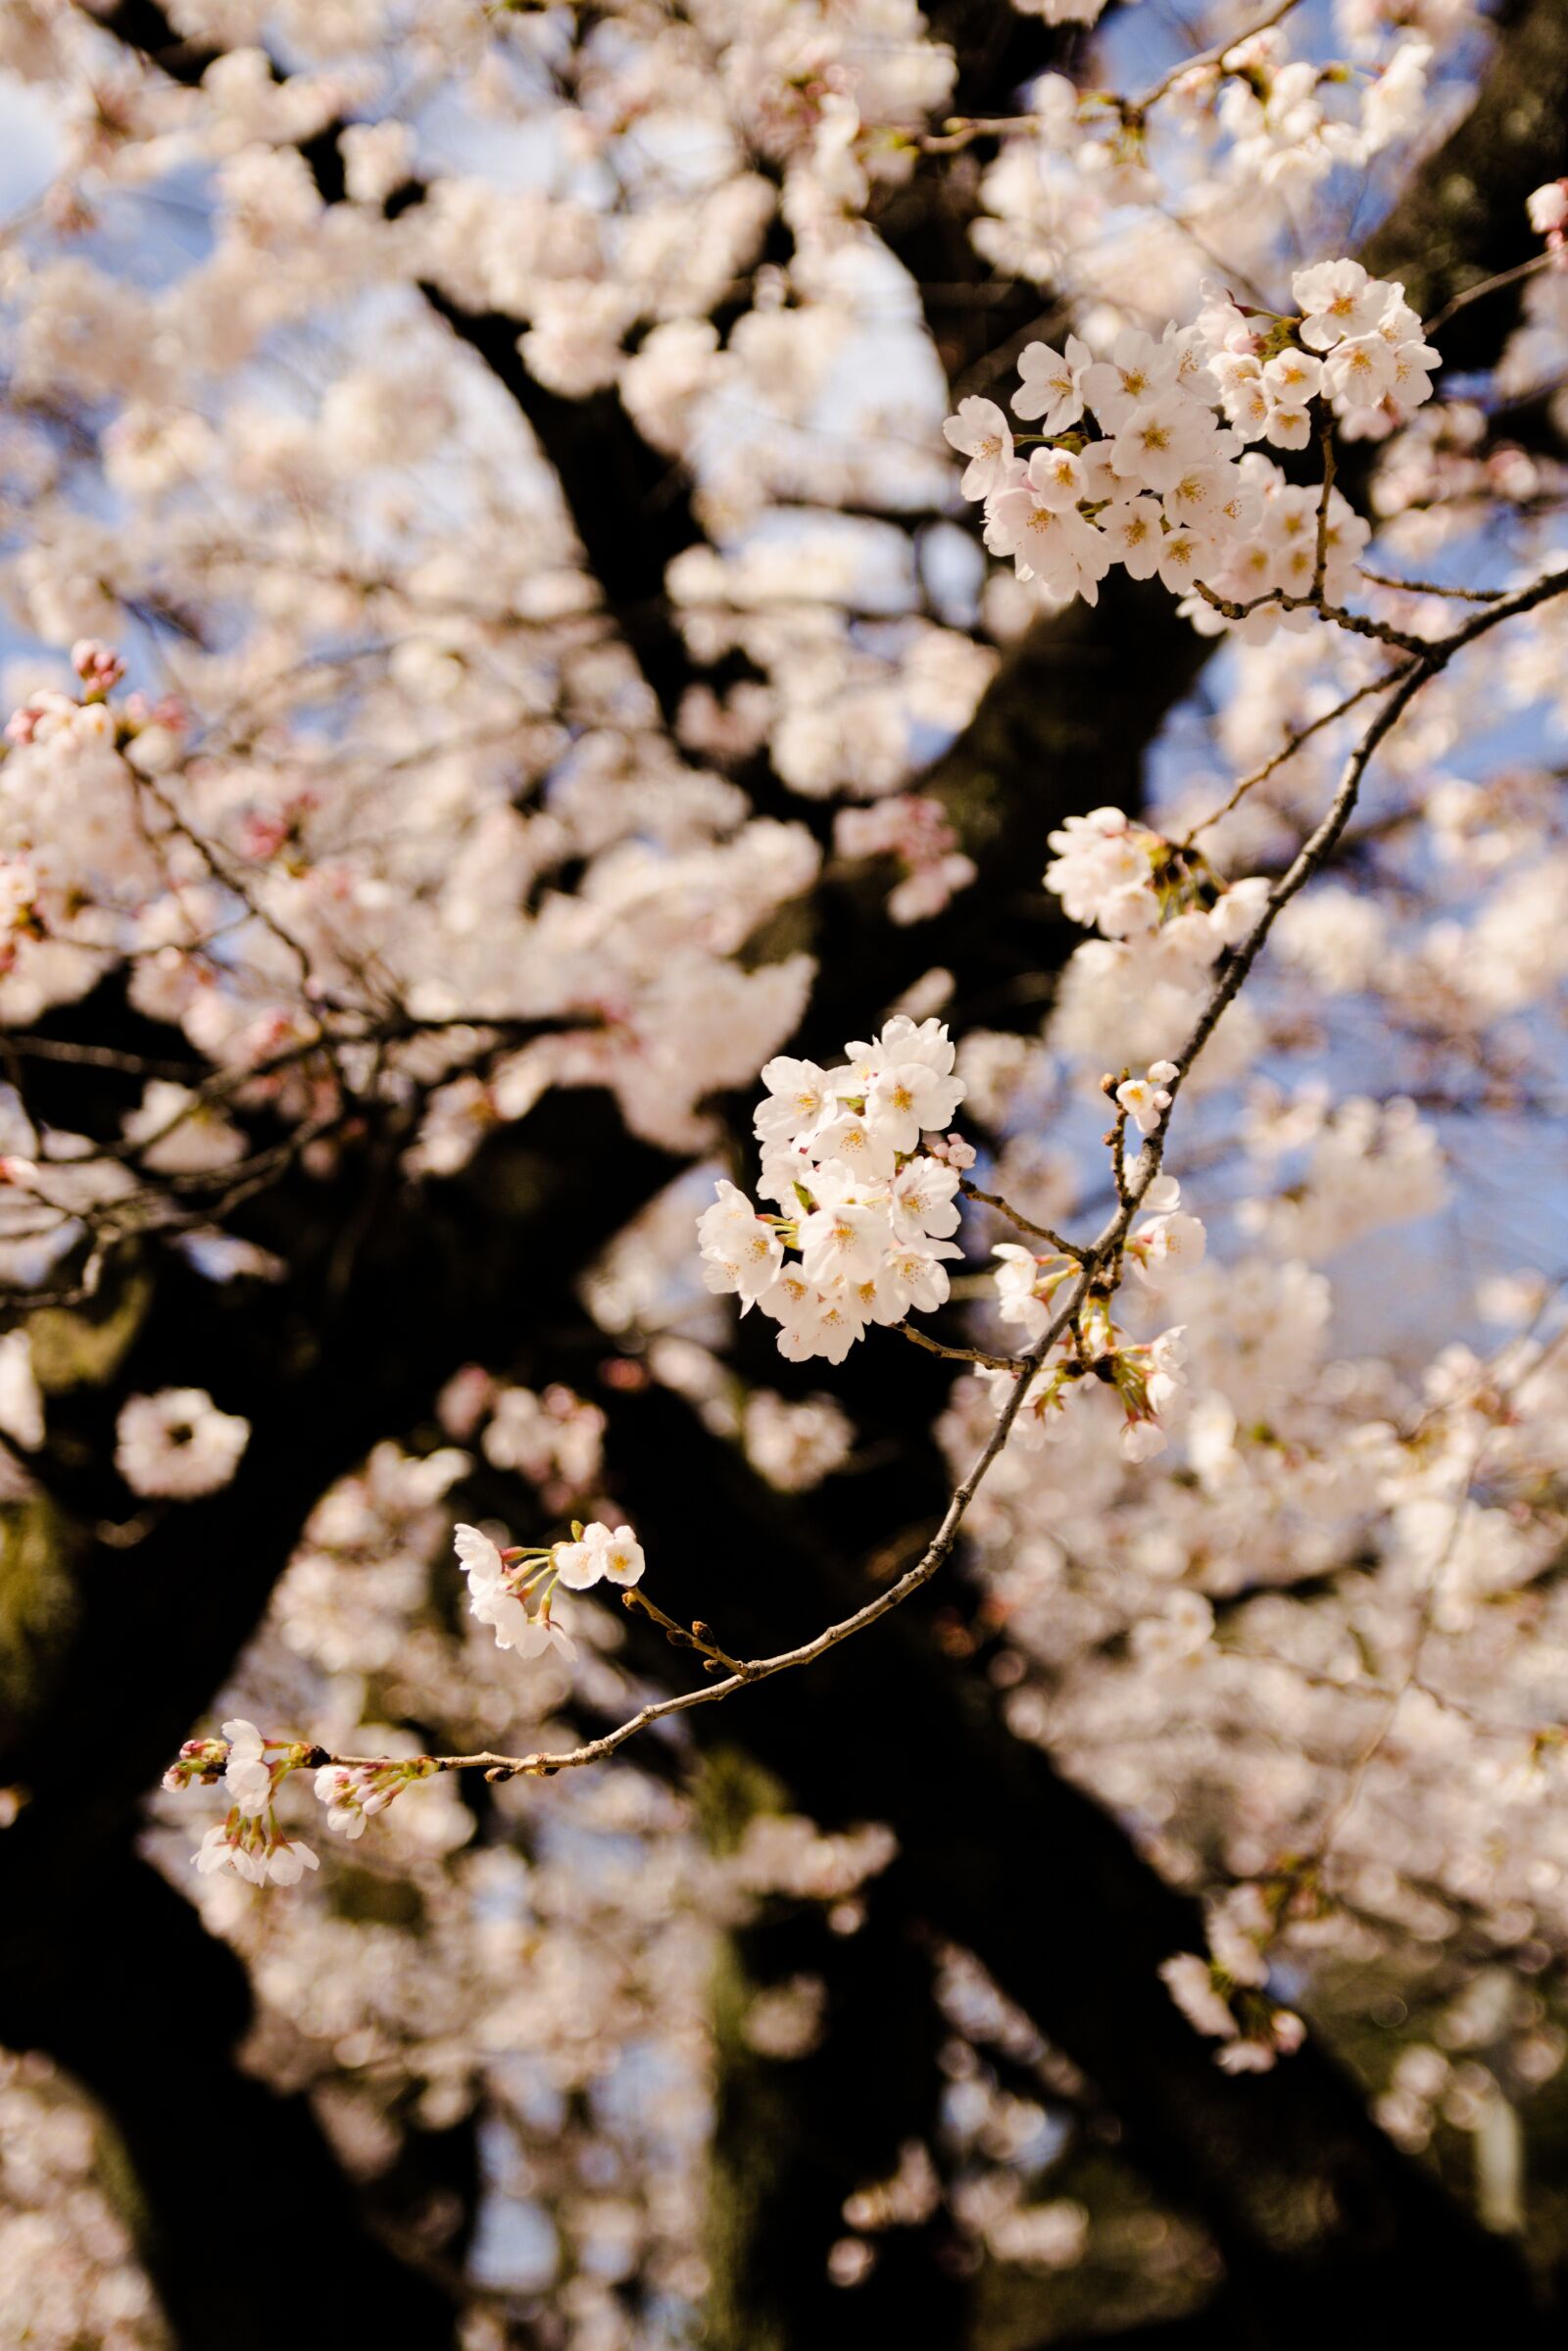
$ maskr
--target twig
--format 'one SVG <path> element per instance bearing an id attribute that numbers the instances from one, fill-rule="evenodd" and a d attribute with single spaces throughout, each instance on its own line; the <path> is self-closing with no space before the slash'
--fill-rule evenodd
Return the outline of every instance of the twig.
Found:
<path id="1" fill-rule="evenodd" d="M 111 1070 L 127 1075 L 165 1079 L 184 1083 L 201 1075 L 201 1065 L 194 1062 L 166 1061 L 103 1046 L 12 1033 L 6 1037 L 6 1051 L 25 1058 Z"/>
<path id="2" fill-rule="evenodd" d="M 1025 1358 L 993 1354 L 980 1349 L 943 1344 L 907 1323 L 895 1326 L 906 1340 L 928 1351 L 951 1360 L 963 1361 L 988 1368 L 1006 1371 L 1018 1371 L 1028 1367 Z"/>
<path id="3" fill-rule="evenodd" d="M 1320 605 L 1324 596 L 1329 544 L 1330 511 L 1336 468 L 1332 420 L 1326 416 L 1319 431 L 1323 465 L 1322 489 L 1317 512 L 1315 556 L 1312 596 Z"/>
<path id="4" fill-rule="evenodd" d="M 1401 578 L 1375 571 L 1363 565 L 1359 567 L 1362 578 L 1372 584 L 1404 592 L 1430 595 L 1481 604 L 1489 604 L 1502 600 L 1509 591 L 1503 590 L 1479 590 L 1425 581 Z"/>
<path id="5" fill-rule="evenodd" d="M 1244 603 L 1222 597 L 1204 581 L 1194 581 L 1196 592 L 1215 610 L 1231 620 L 1243 620 L 1257 611 L 1272 607 L 1284 611 L 1315 611 L 1348 632 L 1361 635 L 1393 646 L 1416 658 L 1423 658 L 1442 640 L 1420 639 L 1395 628 L 1392 624 L 1331 605 L 1317 591 L 1299 597 L 1276 588 Z"/>
<path id="6" fill-rule="evenodd" d="M 959 1190 L 965 1197 L 995 1208 L 1020 1231 L 1030 1236 L 1046 1240 L 1061 1254 L 1081 1261 L 1084 1255 L 1082 1249 L 1051 1228 L 1030 1220 L 1000 1196 L 986 1191 L 966 1179 L 960 1179 Z"/>
<path id="7" fill-rule="evenodd" d="M 1191 828 L 1177 847 L 1184 852 L 1191 851 L 1200 835 L 1237 808 L 1244 797 L 1290 759 L 1310 738 L 1348 713 L 1358 702 L 1396 686 L 1407 670 L 1396 669 L 1359 686 L 1335 706 L 1291 734 L 1279 751 L 1236 786 L 1227 800 Z"/>
<path id="8" fill-rule="evenodd" d="M 1544 252 L 1495 274 L 1456 295 L 1433 318 L 1423 322 L 1422 334 L 1428 338 L 1437 333 L 1460 312 L 1471 304 L 1494 292 L 1553 266 L 1557 257 L 1549 252 Z"/>
<path id="9" fill-rule="evenodd" d="M 1140 99 L 1132 103 L 1130 110 L 1134 116 L 1141 116 L 1166 95 L 1177 82 L 1188 74 L 1217 67 L 1223 74 L 1229 59 L 1235 51 L 1261 33 L 1273 28 L 1299 4 L 1299 0 L 1276 0 L 1276 5 L 1264 16 L 1223 43 L 1175 65 Z"/>
<path id="10" fill-rule="evenodd" d="M 644 1613 L 663 1630 L 672 1645 L 698 1651 L 708 1660 L 710 1668 L 717 1667 L 745 1679 L 749 1674 L 749 1667 L 726 1652 L 712 1639 L 710 1629 L 699 1619 L 688 1629 L 682 1627 L 636 1586 L 622 1591 L 621 1603 L 628 1610 Z"/>
<path id="11" fill-rule="evenodd" d="M 1137 99 L 1124 99 L 1106 92 L 1102 99 L 1130 129 L 1139 127 L 1145 115 L 1184 77 L 1216 67 L 1223 75 L 1233 54 L 1250 40 L 1280 23 L 1299 5 L 1301 0 L 1278 0 L 1268 13 L 1221 44 L 1174 64 L 1160 79 Z M 940 132 L 925 134 L 913 142 L 923 153 L 959 152 L 978 138 L 1038 127 L 1038 115 L 1009 117 L 949 117 Z"/>

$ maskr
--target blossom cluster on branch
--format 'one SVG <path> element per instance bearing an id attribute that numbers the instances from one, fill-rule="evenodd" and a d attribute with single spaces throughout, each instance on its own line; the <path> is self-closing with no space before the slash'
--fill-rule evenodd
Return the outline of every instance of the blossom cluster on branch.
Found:
<path id="1" fill-rule="evenodd" d="M 1161 337 L 1125 327 L 1102 359 L 1070 336 L 1064 352 L 1034 342 L 1021 352 L 1014 415 L 1042 427 L 1026 460 L 1000 407 L 978 396 L 964 401 L 944 431 L 968 460 L 962 494 L 984 503 L 986 545 L 1056 603 L 1080 595 L 1092 605 L 1113 562 L 1138 580 L 1156 576 L 1200 616 L 1202 597 L 1262 604 L 1252 634 L 1271 624 L 1312 625 L 1310 613 L 1274 605 L 1275 599 L 1345 601 L 1370 529 L 1327 481 L 1320 497 L 1289 483 L 1277 464 L 1247 444 L 1304 450 L 1331 416 L 1348 436 L 1394 430 L 1430 397 L 1439 353 L 1425 342 L 1401 285 L 1378 281 L 1348 258 L 1297 270 L 1292 283 L 1298 312 L 1274 315 L 1240 306 L 1217 286 L 1192 327 L 1167 326 Z"/>
<path id="2" fill-rule="evenodd" d="M 761 1073 L 767 1094 L 756 1112 L 755 1133 L 761 1146 L 760 1196 L 774 1207 L 760 1213 L 736 1186 L 720 1180 L 717 1200 L 699 1220 L 699 1237 L 709 1290 L 736 1295 L 779 1324 L 778 1350 L 792 1361 L 819 1355 L 838 1363 L 872 1324 L 900 1324 L 911 1310 L 931 1311 L 947 1298 L 950 1285 L 944 1261 L 958 1257 L 956 1201 L 962 1167 L 973 1158 L 957 1137 L 944 1134 L 965 1092 L 945 1024 L 896 1015 L 873 1040 L 849 1043 L 846 1062 L 831 1070 L 786 1055 L 767 1062 Z"/>

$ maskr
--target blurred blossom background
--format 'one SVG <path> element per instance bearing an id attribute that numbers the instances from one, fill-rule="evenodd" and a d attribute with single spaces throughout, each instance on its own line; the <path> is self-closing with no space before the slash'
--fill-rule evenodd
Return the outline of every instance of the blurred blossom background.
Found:
<path id="1" fill-rule="evenodd" d="M 1338 489 L 1367 524 L 1355 609 L 1418 650 L 1568 550 L 1568 10 L 1562 0 L 14 0 L 0 13 L 0 2340 L 27 2351 L 264 2351 L 286 2332 L 391 2351 L 1148 2351 L 1559 2339 L 1568 2261 L 1568 618 L 1549 601 L 1436 673 L 1383 748 L 1334 860 L 1283 913 L 1183 1095 L 1166 1158 L 1199 1254 L 1128 1285 L 1129 1345 L 1184 1331 L 1167 1445 L 1138 1459 L 1086 1378 L 1060 1443 L 1008 1443 L 941 1576 L 895 1616 L 733 1702 L 666 1719 L 585 1769 L 424 1778 L 368 1820 L 329 1822 L 310 1769 L 276 1799 L 293 1884 L 220 1867 L 222 1762 L 160 1786 L 185 1739 L 412 1761 L 569 1748 L 700 1679 L 700 1660 L 612 1582 L 558 1612 L 575 1652 L 504 1648 L 469 1608 L 453 1529 L 548 1547 L 577 1521 L 636 1527 L 640 1592 L 728 1656 L 770 1655 L 884 1592 L 922 1554 L 997 1400 L 968 1367 L 873 1328 L 842 1363 L 789 1359 L 705 1280 L 695 1223 L 755 1176 L 758 1072 L 776 1054 L 841 1059 L 895 1013 L 947 1024 L 977 1184 L 1086 1241 L 1115 1207 L 1102 1073 L 1127 1078 L 1177 1051 L 1204 1001 L 1164 906 L 1147 952 L 1085 936 L 1044 869 L 1102 808 L 1200 844 L 1182 921 L 1289 869 L 1384 686 L 1392 641 L 1279 610 L 1232 625 L 1201 597 L 1119 569 L 1073 597 L 990 554 L 944 422 L 962 401 L 1008 404 L 1030 347 L 1087 366 L 1226 299 L 1250 321 L 1293 316 L 1293 275 L 1340 256 L 1400 285 L 1442 354 L 1435 397 L 1362 413 L 1340 438 Z M 935 1328 L 950 1347 L 1020 1347 L 1046 1327 L 1015 1219 L 972 1203 Z M 1269 444 L 1315 534 L 1320 448 Z"/>

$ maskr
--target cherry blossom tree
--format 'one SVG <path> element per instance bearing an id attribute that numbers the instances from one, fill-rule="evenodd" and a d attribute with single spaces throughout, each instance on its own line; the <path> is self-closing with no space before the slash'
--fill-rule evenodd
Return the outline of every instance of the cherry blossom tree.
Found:
<path id="1" fill-rule="evenodd" d="M 1563 1156 L 1568 598 L 1568 16 L 1559 0 L 1158 9 L 1152 0 L 630 0 L 575 10 L 434 0 L 19 0 L 1 17 L 4 689 L 0 801 L 0 2302 L 8 2340 L 126 2351 L 275 2344 L 283 2329 L 463 2351 L 1232 2344 L 1552 2339 L 1561 2322 L 1568 1923 Z"/>

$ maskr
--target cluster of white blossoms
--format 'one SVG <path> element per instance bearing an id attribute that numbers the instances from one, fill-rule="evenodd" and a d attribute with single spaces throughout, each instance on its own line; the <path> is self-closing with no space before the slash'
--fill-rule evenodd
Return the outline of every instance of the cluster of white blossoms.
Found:
<path id="1" fill-rule="evenodd" d="M 1271 885 L 1258 875 L 1224 884 L 1202 854 L 1186 851 L 1119 808 L 1106 807 L 1067 819 L 1047 837 L 1054 855 L 1042 877 L 1071 919 L 1115 941 L 1143 941 L 1157 932 L 1164 959 L 1200 972 L 1248 937 L 1263 911 Z"/>
<path id="2" fill-rule="evenodd" d="M 898 794 L 864 808 L 842 808 L 834 818 L 834 852 L 848 859 L 893 857 L 903 866 L 903 877 L 888 895 L 887 913 L 890 921 L 904 926 L 940 913 L 956 892 L 975 880 L 976 866 L 957 847 L 957 835 L 942 803 L 927 795 Z"/>
<path id="3" fill-rule="evenodd" d="M 289 1838 L 278 1825 L 272 1805 L 281 1782 L 307 1759 L 311 1750 L 300 1741 L 269 1739 L 244 1717 L 222 1724 L 223 1740 L 192 1739 L 183 1745 L 178 1759 L 164 1776 L 164 1788 L 182 1790 L 194 1782 L 209 1784 L 220 1777 L 232 1804 L 224 1820 L 208 1831 L 193 1862 L 203 1875 L 226 1869 L 253 1886 L 297 1884 L 305 1871 L 318 1868 L 318 1857 L 304 1841 Z"/>
<path id="4" fill-rule="evenodd" d="M 552 1618 L 551 1600 L 557 1584 L 581 1592 L 606 1579 L 624 1588 L 638 1584 L 645 1570 L 645 1556 L 629 1525 L 611 1528 L 598 1520 L 587 1525 L 572 1522 L 572 1540 L 546 1546 L 502 1548 L 472 1525 L 460 1524 L 455 1531 L 455 1549 L 468 1580 L 470 1612 L 480 1621 L 493 1627 L 497 1644 L 530 1658 L 553 1648 L 570 1660 L 577 1652 L 568 1635 Z"/>
<path id="5" fill-rule="evenodd" d="M 314 1794 L 327 1809 L 327 1829 L 353 1841 L 362 1836 L 368 1821 L 386 1809 L 409 1784 L 431 1777 L 440 1768 L 427 1755 L 407 1759 L 357 1764 L 328 1763 L 318 1768 L 314 1783 Z"/>
<path id="6" fill-rule="evenodd" d="M 1207 1959 L 1189 1952 L 1174 1954 L 1158 1971 L 1176 2004 L 1197 2032 L 1220 2041 L 1216 2061 L 1227 2073 L 1269 2071 L 1279 2055 L 1295 2053 L 1304 2038 L 1305 2029 L 1299 2015 L 1276 2002 L 1267 1991 L 1269 1947 L 1279 1932 L 1279 1906 L 1290 1888 L 1283 1883 L 1266 1890 L 1254 1882 L 1238 1886 L 1208 1906 L 1206 1923 L 1211 1956 Z"/>
<path id="7" fill-rule="evenodd" d="M 202 1874 L 227 1870 L 251 1885 L 294 1885 L 319 1861 L 309 1845 L 280 1829 L 274 1808 L 281 1785 L 297 1770 L 314 1769 L 314 1795 L 326 1810 L 328 1831 L 353 1842 L 409 1786 L 440 1776 L 442 1764 L 429 1754 L 342 1759 L 299 1738 L 265 1735 L 247 1718 L 238 1716 L 221 1724 L 221 1738 L 192 1738 L 164 1776 L 163 1788 L 173 1792 L 220 1783 L 231 1803 L 225 1819 L 208 1831 L 194 1859 Z M 455 1529 L 455 1548 L 468 1580 L 471 1613 L 494 1629 L 497 1645 L 528 1657 L 552 1650 L 574 1659 L 577 1647 L 552 1616 L 551 1599 L 557 1583 L 578 1592 L 604 1580 L 629 1588 L 642 1578 L 646 1560 L 629 1526 L 573 1523 L 571 1539 L 548 1546 L 501 1548 L 478 1529 L 462 1523 Z M 405 1467 L 422 1472 L 416 1490 L 428 1500 L 466 1464 L 466 1455 L 449 1451 Z M 347 1517 L 339 1533 L 358 1531 Z"/>
<path id="8" fill-rule="evenodd" d="M 1016 453 L 1012 428 L 996 402 L 968 397 L 943 429 L 968 461 L 962 494 L 985 505 L 985 544 L 1056 601 L 1081 595 L 1092 604 L 1113 562 L 1183 596 L 1200 587 L 1222 601 L 1309 596 L 1318 585 L 1337 603 L 1354 583 L 1354 562 L 1369 533 L 1343 498 L 1330 491 L 1320 559 L 1318 490 L 1294 488 L 1253 443 L 1301 450 L 1332 414 L 1351 436 L 1391 431 L 1427 399 L 1438 361 L 1398 284 L 1374 279 L 1354 261 L 1339 260 L 1298 270 L 1292 283 L 1298 311 L 1281 315 L 1243 307 L 1215 287 L 1195 325 L 1168 324 L 1160 338 L 1128 326 L 1101 358 L 1074 335 L 1062 351 L 1035 342 L 1020 355 L 1014 416 L 1041 428 L 1027 459 Z"/>
<path id="9" fill-rule="evenodd" d="M 1166 1449 L 1168 1418 L 1183 1390 L 1184 1326 L 1176 1325 L 1148 1341 L 1132 1341 L 1111 1317 L 1109 1296 L 1095 1289 L 1033 1375 L 1012 1432 L 1025 1447 L 1060 1441 L 1070 1433 L 1073 1400 L 1101 1396 L 1121 1413 L 1120 1445 L 1123 1457 L 1136 1464 Z M 1078 1259 L 1055 1251 L 1041 1255 L 1009 1242 L 996 1247 L 998 1313 L 1003 1322 L 1022 1329 L 1027 1346 L 1036 1346 L 1050 1329 L 1058 1293 L 1081 1275 Z M 1171 1271 L 1200 1262 L 1207 1243 L 1201 1222 L 1179 1208 L 1179 1189 L 1173 1177 L 1158 1176 L 1148 1186 L 1144 1200 L 1153 1212 L 1129 1237 L 1124 1255 L 1146 1284 L 1156 1289 Z M 1017 1373 L 982 1368 L 976 1376 L 990 1387 L 999 1409 L 1010 1396 Z"/>
<path id="10" fill-rule="evenodd" d="M 289 1837 L 277 1823 L 274 1807 L 279 1787 L 295 1771 L 317 1760 L 320 1751 L 298 1739 L 265 1737 L 253 1722 L 238 1716 L 222 1724 L 222 1738 L 189 1739 L 163 1778 L 164 1788 L 179 1792 L 194 1784 L 211 1785 L 220 1780 L 232 1802 L 226 1818 L 208 1831 L 193 1860 L 203 1875 L 226 1869 L 254 1886 L 298 1884 L 304 1873 L 318 1868 L 318 1857 L 304 1840 Z M 315 1773 L 314 1793 L 327 1811 L 329 1829 L 353 1839 L 412 1783 L 431 1777 L 440 1768 L 430 1756 L 419 1756 L 353 1764 L 324 1763 Z"/>
<path id="11" fill-rule="evenodd" d="M 1113 1097 L 1125 1118 L 1144 1137 L 1155 1132 L 1174 1099 L 1169 1089 L 1179 1074 L 1176 1063 L 1162 1059 L 1150 1064 L 1145 1077 L 1124 1079 L 1113 1090 Z"/>
<path id="12" fill-rule="evenodd" d="M 1295 272 L 1291 288 L 1299 312 L 1261 338 L 1250 321 L 1257 316 L 1231 305 L 1218 322 L 1222 341 L 1210 358 L 1226 416 L 1245 442 L 1264 438 L 1277 447 L 1303 448 L 1311 438 L 1311 401 L 1323 399 L 1350 436 L 1384 431 L 1406 418 L 1430 397 L 1441 354 L 1424 340 L 1422 324 L 1399 283 L 1375 279 L 1353 259 L 1318 263 Z"/>
<path id="13" fill-rule="evenodd" d="M 806 1059 L 776 1056 L 760 1072 L 767 1092 L 754 1122 L 762 1156 L 758 1190 L 775 1210 L 759 1210 L 735 1185 L 720 1179 L 715 1201 L 697 1221 L 707 1288 L 740 1296 L 743 1315 L 755 1304 L 779 1325 L 778 1349 L 792 1361 L 819 1355 L 838 1363 L 871 1324 L 897 1325 L 913 1309 L 930 1312 L 950 1295 L 945 1259 L 958 1258 L 956 1194 L 971 1151 L 945 1131 L 966 1090 L 954 1072 L 956 1052 L 943 1022 L 895 1015 L 874 1040 L 848 1043 L 846 1063 L 828 1071 Z"/>
<path id="14" fill-rule="evenodd" d="M 1120 808 L 1103 807 L 1084 816 L 1071 815 L 1047 837 L 1054 855 L 1044 874 L 1045 885 L 1057 896 L 1068 918 L 1086 927 L 1099 927 L 1105 937 L 1118 938 L 1155 928 L 1163 911 L 1155 880 L 1166 859 L 1167 846 L 1160 835 L 1133 819 Z"/>
<path id="15" fill-rule="evenodd" d="M 124 664 L 116 650 L 94 639 L 78 639 L 71 648 L 71 664 L 83 689 L 80 699 L 51 687 L 40 687 L 9 717 L 4 732 L 6 742 L 17 747 L 53 743 L 60 747 L 91 741 L 114 743 L 117 731 L 115 716 L 107 708 L 107 696 L 124 676 Z"/>

